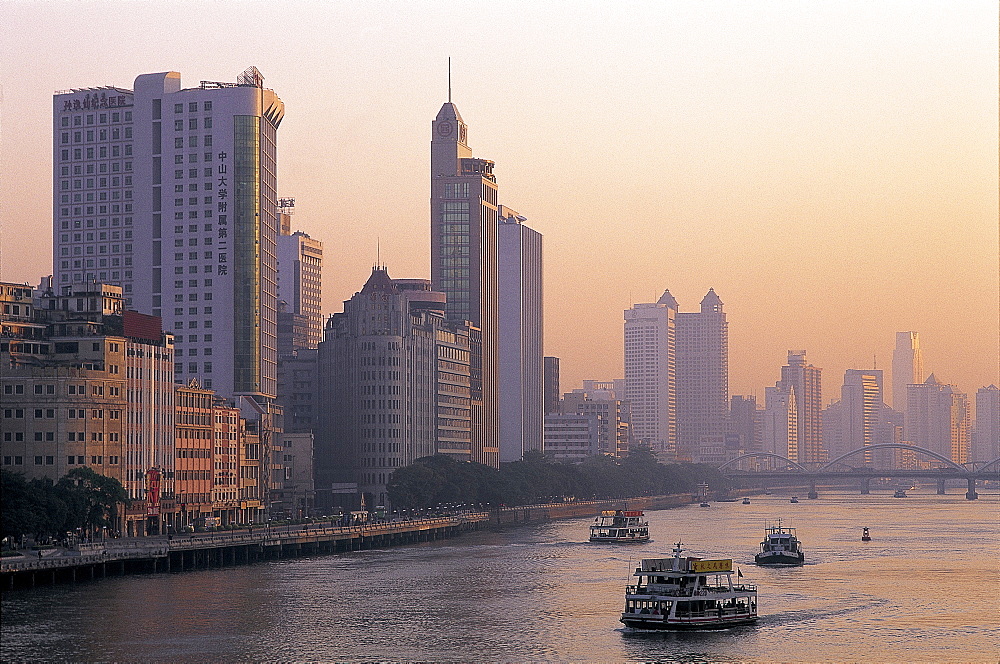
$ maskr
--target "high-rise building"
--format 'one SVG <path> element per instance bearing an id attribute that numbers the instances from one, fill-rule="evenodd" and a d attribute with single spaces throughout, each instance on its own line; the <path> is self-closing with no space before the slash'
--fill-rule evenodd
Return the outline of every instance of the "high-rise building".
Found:
<path id="1" fill-rule="evenodd" d="M 677 302 L 666 289 L 656 303 L 640 303 L 625 311 L 624 349 L 625 381 L 625 400 L 630 403 L 632 414 L 633 442 L 649 445 L 655 452 L 671 457 L 677 455 L 676 390 L 676 352 L 675 347 Z"/>
<path id="2" fill-rule="evenodd" d="M 918 331 L 896 332 L 896 344 L 893 352 L 892 367 L 893 401 L 892 406 L 895 410 L 905 413 L 907 406 L 907 393 L 909 385 L 922 383 L 925 378 Z"/>
<path id="3" fill-rule="evenodd" d="M 960 464 L 968 462 L 970 423 L 970 415 L 967 395 L 959 391 L 955 386 L 942 383 L 932 373 L 925 382 L 908 385 L 904 432 L 904 437 L 907 442 L 943 455 Z"/>
<path id="4" fill-rule="evenodd" d="M 728 409 L 728 325 L 721 300 L 712 288 L 700 303 L 700 312 L 679 312 L 676 317 L 676 397 L 678 458 L 689 460 L 696 456 L 703 438 L 718 442 L 723 437 Z"/>
<path id="5" fill-rule="evenodd" d="M 561 403 L 563 415 L 597 415 L 597 447 L 593 453 L 619 458 L 627 456 L 631 437 L 631 417 L 629 404 L 617 398 L 613 382 L 585 380 L 584 387 L 565 394 Z"/>
<path id="6" fill-rule="evenodd" d="M 474 403 L 472 453 L 474 461 L 499 467 L 497 348 L 497 239 L 498 217 L 497 187 L 492 161 L 473 157 L 468 143 L 467 128 L 456 106 L 449 100 L 441 108 L 432 124 L 431 159 L 431 275 L 434 288 L 447 295 L 446 318 L 458 322 L 467 321 L 479 330 L 474 336 L 481 339 L 481 348 L 473 350 L 473 400 L 481 393 L 481 405 Z"/>
<path id="7" fill-rule="evenodd" d="M 798 448 L 799 443 L 797 402 L 794 387 L 783 385 L 780 380 L 775 387 L 765 387 L 765 406 L 762 412 L 762 450 L 797 462 L 801 461 Z"/>
<path id="8" fill-rule="evenodd" d="M 600 417 L 594 413 L 582 414 L 549 414 L 545 416 L 544 443 L 547 457 L 559 462 L 568 463 L 579 463 L 590 457 L 600 454 Z"/>
<path id="9" fill-rule="evenodd" d="M 362 290 L 344 303 L 344 312 L 332 315 L 319 350 L 320 424 L 315 440 L 317 501 L 323 500 L 334 485 L 356 484 L 367 505 L 388 505 L 386 488 L 393 472 L 421 457 L 441 452 L 462 461 L 471 461 L 472 403 L 471 393 L 472 327 L 444 320 L 444 294 L 431 290 L 428 280 L 392 280 L 384 268 L 375 268 Z"/>
<path id="10" fill-rule="evenodd" d="M 831 458 L 835 458 L 854 450 L 878 444 L 878 427 L 880 423 L 883 407 L 883 376 L 881 370 L 869 370 L 847 369 L 845 373 L 840 400 L 829 405 L 822 413 L 823 436 L 824 446 Z M 874 452 L 867 452 L 857 460 L 870 464 L 875 461 Z"/>
<path id="11" fill-rule="evenodd" d="M 542 279 L 542 235 L 525 225 L 526 218 L 502 204 L 499 208 L 500 222 L 498 228 L 498 353 L 500 462 L 519 461 L 528 450 L 542 450 L 543 418 L 543 326 Z"/>
<path id="12" fill-rule="evenodd" d="M 278 269 L 278 340 L 279 356 L 287 356 L 302 348 L 315 349 L 322 339 L 323 321 L 321 309 L 322 303 L 322 280 L 323 244 L 302 231 L 291 232 L 291 221 L 293 217 L 289 212 L 294 199 L 279 199 L 285 206 L 279 214 L 279 235 L 277 239 Z"/>
<path id="13" fill-rule="evenodd" d="M 790 389 L 794 391 L 797 414 L 797 461 L 801 463 L 824 462 L 828 460 L 828 455 L 822 444 L 822 369 L 806 363 L 806 350 L 797 351 L 789 350 L 788 355 L 788 364 L 782 367 L 780 385 L 786 390 Z"/>
<path id="14" fill-rule="evenodd" d="M 277 333 L 277 302 L 276 133 L 284 112 L 283 102 L 270 90 L 264 88 L 261 73 L 251 66 L 233 83 L 202 81 L 197 87 L 183 88 L 177 71 L 138 75 L 132 90 L 110 87 L 74 89 L 53 95 L 53 286 L 57 294 L 73 284 L 104 282 L 122 286 L 127 308 L 159 316 L 176 339 L 176 376 L 182 383 L 196 377 L 202 385 L 229 397 L 239 394 L 273 397 L 276 389 Z"/>
<path id="15" fill-rule="evenodd" d="M 976 415 L 971 460 L 982 462 L 990 462 L 1000 457 L 1000 389 L 995 385 L 979 388 L 976 394 Z"/>
<path id="16" fill-rule="evenodd" d="M 745 452 L 753 452 L 762 451 L 763 437 L 763 424 L 761 413 L 758 409 L 755 396 L 733 395 L 730 400 L 730 413 L 727 431 L 739 437 L 739 449 Z"/>
<path id="17" fill-rule="evenodd" d="M 560 361 L 558 357 L 550 356 L 543 357 L 543 405 L 545 414 L 556 414 L 560 412 Z"/>

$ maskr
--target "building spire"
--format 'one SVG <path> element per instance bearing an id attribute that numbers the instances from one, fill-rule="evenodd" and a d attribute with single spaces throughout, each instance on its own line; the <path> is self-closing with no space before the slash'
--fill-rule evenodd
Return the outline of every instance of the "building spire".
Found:
<path id="1" fill-rule="evenodd" d="M 448 103 L 452 103 L 452 95 L 451 72 L 451 58 L 449 55 L 448 60 Z"/>

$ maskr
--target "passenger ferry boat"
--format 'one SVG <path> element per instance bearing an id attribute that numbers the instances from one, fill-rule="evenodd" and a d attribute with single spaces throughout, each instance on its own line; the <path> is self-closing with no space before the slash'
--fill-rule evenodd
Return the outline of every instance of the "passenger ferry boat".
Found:
<path id="1" fill-rule="evenodd" d="M 633 510 L 606 510 L 601 513 L 590 527 L 590 542 L 631 543 L 640 543 L 650 541 L 648 523 L 645 519 L 643 511 Z"/>
<path id="2" fill-rule="evenodd" d="M 682 557 L 682 546 L 679 541 L 673 551 L 673 558 L 643 559 L 633 575 L 639 578 L 635 585 L 627 585 L 624 610 L 619 620 L 628 628 L 651 630 L 715 629 L 757 622 L 757 586 L 740 582 L 743 573 L 737 570 L 737 583 L 732 581 L 733 567 L 731 559 L 705 560 L 695 557 Z"/>
<path id="3" fill-rule="evenodd" d="M 892 497 L 899 498 L 906 498 L 907 496 L 906 492 L 905 490 L 901 488 L 897 488 L 894 492 L 894 496 Z"/>
<path id="4" fill-rule="evenodd" d="M 801 549 L 801 545 L 792 528 L 783 528 L 779 519 L 778 526 L 767 526 L 765 537 L 760 546 L 760 551 L 755 556 L 755 563 L 759 565 L 801 565 L 804 561 L 804 553 Z"/>

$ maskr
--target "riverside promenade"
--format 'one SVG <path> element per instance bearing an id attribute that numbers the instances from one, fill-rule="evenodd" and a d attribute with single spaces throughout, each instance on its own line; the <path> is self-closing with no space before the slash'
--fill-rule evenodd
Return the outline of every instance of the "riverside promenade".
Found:
<path id="1" fill-rule="evenodd" d="M 327 523 L 279 526 L 260 525 L 247 529 L 167 536 L 109 539 L 102 542 L 80 544 L 74 548 L 27 551 L 0 559 L 0 590 L 7 591 L 61 583 L 72 583 L 128 574 L 175 572 L 249 564 L 261 561 L 313 555 L 326 555 L 359 550 L 419 543 L 458 536 L 469 531 L 542 522 L 556 519 L 592 516 L 606 509 L 632 509 L 655 510 L 690 503 L 694 498 L 689 494 L 615 500 L 591 501 L 495 508 L 488 511 L 465 511 L 426 518 L 406 519 L 349 526 L 337 526 Z"/>

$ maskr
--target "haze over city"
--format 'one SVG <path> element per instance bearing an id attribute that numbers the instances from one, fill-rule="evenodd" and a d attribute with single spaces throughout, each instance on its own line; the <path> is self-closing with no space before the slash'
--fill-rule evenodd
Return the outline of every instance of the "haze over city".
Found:
<path id="1" fill-rule="evenodd" d="M 520 211 L 545 238 L 545 354 L 561 357 L 564 387 L 622 376 L 622 311 L 637 302 L 654 302 L 667 287 L 686 311 L 693 311 L 711 286 L 724 301 L 730 325 L 729 393 L 759 394 L 776 380 L 788 349 L 806 349 L 811 363 L 824 368 L 825 399 L 835 397 L 846 368 L 889 368 L 895 331 L 919 330 L 926 370 L 970 393 L 998 380 L 997 13 L 996 3 L 637 3 L 633 4 L 495 3 L 470 12 L 450 3 L 223 3 L 199 5 L 197 21 L 184 3 L 119 3 L 3 3 L 0 115 L 0 280 L 33 283 L 51 271 L 51 95 L 55 90 L 102 85 L 129 87 L 139 72 L 179 71 L 185 88 L 204 80 L 230 80 L 252 64 L 287 105 L 278 147 L 279 195 L 296 198 L 295 225 L 326 244 L 323 311 L 330 314 L 361 287 L 377 259 L 396 277 L 429 277 L 428 178 L 430 124 L 448 93 L 447 57 L 452 57 L 452 96 L 465 118 L 474 155 L 495 161 L 502 203 Z"/>

